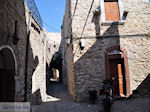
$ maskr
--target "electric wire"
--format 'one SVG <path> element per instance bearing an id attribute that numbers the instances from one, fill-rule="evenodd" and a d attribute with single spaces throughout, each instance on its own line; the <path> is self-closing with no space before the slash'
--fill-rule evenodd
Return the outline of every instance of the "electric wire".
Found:
<path id="1" fill-rule="evenodd" d="M 57 32 L 61 32 L 59 30 L 51 26 L 44 22 L 42 23 L 44 24 L 49 28 Z"/>
<path id="2" fill-rule="evenodd" d="M 82 36 L 84 32 L 87 22 L 87 21 L 89 17 L 89 15 L 91 11 L 92 7 L 94 3 L 94 0 L 93 0 L 90 7 L 86 20 L 82 31 L 81 34 L 80 38 L 82 38 Z M 73 58 L 74 57 L 76 53 L 79 46 L 79 43 L 76 48 L 75 53 L 73 54 Z"/>
<path id="3" fill-rule="evenodd" d="M 94 0 L 93 0 L 91 4 L 90 9 L 87 16 L 83 29 L 80 37 L 81 39 L 84 32 L 87 22 L 87 21 L 89 17 L 89 15 L 91 11 L 92 7 L 94 3 Z"/>
<path id="4" fill-rule="evenodd" d="M 74 10 L 73 17 L 74 17 L 77 7 L 78 3 L 78 0 L 76 0 L 76 2 Z"/>

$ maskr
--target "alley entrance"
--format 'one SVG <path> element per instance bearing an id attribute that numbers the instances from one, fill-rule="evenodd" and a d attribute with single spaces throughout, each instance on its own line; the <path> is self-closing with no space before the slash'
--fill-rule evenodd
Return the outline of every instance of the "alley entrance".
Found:
<path id="1" fill-rule="evenodd" d="M 57 82 L 59 84 L 63 84 L 62 77 L 62 54 L 58 52 L 54 53 L 56 54 L 53 54 L 52 58 L 49 64 L 46 65 L 46 84 L 47 88 L 46 86 L 47 90 L 47 94 L 50 94 L 48 92 L 49 86 L 57 85 Z"/>

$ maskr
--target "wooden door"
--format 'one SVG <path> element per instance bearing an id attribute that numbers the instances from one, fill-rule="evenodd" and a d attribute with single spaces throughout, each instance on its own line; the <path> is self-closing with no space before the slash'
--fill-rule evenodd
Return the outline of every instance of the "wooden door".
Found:
<path id="1" fill-rule="evenodd" d="M 107 2 L 107 0 L 104 4 L 105 10 L 106 21 L 120 21 L 120 17 L 119 10 L 118 2 L 116 1 L 111 1 Z"/>
<path id="2" fill-rule="evenodd" d="M 112 59 L 108 62 L 110 62 L 110 79 L 112 80 L 113 84 L 113 92 L 115 96 L 119 96 L 117 95 L 122 96 L 124 93 L 124 83 L 123 85 L 124 81 L 122 80 L 124 80 L 123 76 L 125 76 L 123 74 L 124 72 L 122 68 L 124 67 L 123 64 L 123 59 Z"/>
<path id="3" fill-rule="evenodd" d="M 14 101 L 15 91 L 15 82 L 14 75 L 15 73 L 11 71 L 7 70 L 0 70 L 0 102 L 13 102 Z"/>

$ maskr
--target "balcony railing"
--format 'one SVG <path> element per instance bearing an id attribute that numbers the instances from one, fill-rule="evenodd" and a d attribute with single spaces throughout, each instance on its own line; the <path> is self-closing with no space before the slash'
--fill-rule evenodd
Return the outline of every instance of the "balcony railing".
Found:
<path id="1" fill-rule="evenodd" d="M 38 23 L 41 28 L 42 28 L 43 24 L 43 22 L 39 12 L 36 5 L 34 0 L 25 0 L 28 7 L 30 11 L 32 11 L 33 18 L 34 18 L 37 23 Z"/>

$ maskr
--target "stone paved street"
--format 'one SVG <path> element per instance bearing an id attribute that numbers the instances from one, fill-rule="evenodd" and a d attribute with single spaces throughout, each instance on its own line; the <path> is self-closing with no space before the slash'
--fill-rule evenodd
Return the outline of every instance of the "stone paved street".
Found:
<path id="1" fill-rule="evenodd" d="M 67 91 L 62 85 L 58 84 L 53 84 L 55 85 L 50 85 L 48 89 L 48 94 L 50 94 L 50 96 L 48 96 L 48 101 L 44 103 L 40 104 L 42 105 L 32 107 L 32 111 L 35 112 L 101 112 L 102 108 L 102 105 L 100 104 L 101 103 L 92 105 L 86 104 L 76 103 L 72 101 L 71 97 L 67 92 Z"/>

